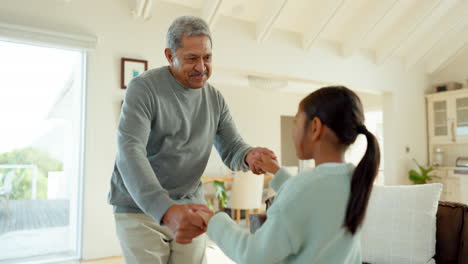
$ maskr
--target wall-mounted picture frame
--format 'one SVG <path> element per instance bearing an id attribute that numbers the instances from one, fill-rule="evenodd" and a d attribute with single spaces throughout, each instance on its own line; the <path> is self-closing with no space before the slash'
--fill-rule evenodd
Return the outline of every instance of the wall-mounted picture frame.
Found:
<path id="1" fill-rule="evenodd" d="M 122 89 L 126 89 L 128 84 L 131 80 L 145 71 L 148 70 L 148 61 L 128 58 L 121 58 L 121 87 Z"/>

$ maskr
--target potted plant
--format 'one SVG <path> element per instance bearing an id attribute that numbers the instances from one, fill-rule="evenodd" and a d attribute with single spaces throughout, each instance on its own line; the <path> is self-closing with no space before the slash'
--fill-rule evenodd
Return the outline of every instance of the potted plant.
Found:
<path id="1" fill-rule="evenodd" d="M 420 172 L 415 171 L 417 170 L 411 169 L 408 174 L 408 178 L 415 184 L 426 184 L 428 180 L 429 181 L 434 180 L 432 179 L 438 177 L 436 176 L 429 176 L 429 174 L 432 170 L 433 172 L 433 167 L 431 167 L 425 168 L 418 163 L 414 158 L 413 160 L 419 168 Z"/>
<path id="2" fill-rule="evenodd" d="M 224 182 L 220 181 L 213 181 L 213 186 L 215 189 L 215 196 L 218 201 L 218 211 L 220 211 L 224 212 L 230 216 L 232 216 L 232 212 L 231 208 L 227 208 L 228 198 L 227 192 L 226 189 Z M 211 210 L 216 211 L 216 209 L 212 202 L 208 200 L 207 205 Z M 245 213 L 246 212 L 242 211 L 240 217 L 240 218 L 244 218 L 245 217 Z"/>
<path id="3" fill-rule="evenodd" d="M 213 181 L 213 186 L 215 189 L 215 197 L 218 199 L 219 211 L 224 211 L 227 205 L 227 198 L 228 200 L 226 189 L 224 182 L 218 181 Z M 215 210 L 213 204 L 209 203 L 208 206 L 211 210 Z"/>

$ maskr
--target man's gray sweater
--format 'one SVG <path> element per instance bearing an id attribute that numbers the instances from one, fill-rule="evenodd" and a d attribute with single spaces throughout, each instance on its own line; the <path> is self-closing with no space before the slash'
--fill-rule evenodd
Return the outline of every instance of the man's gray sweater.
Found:
<path id="1" fill-rule="evenodd" d="M 245 143 L 238 133 L 228 108 L 221 94 L 208 83 L 202 89 L 191 89 L 184 86 L 175 79 L 167 66 L 148 71 L 133 79 L 128 86 L 122 108 L 118 130 L 118 152 L 111 181 L 111 187 L 108 198 L 109 203 L 113 205 L 115 213 L 144 213 L 154 218 L 156 222 L 161 223 L 162 218 L 169 207 L 175 204 L 196 203 L 204 203 L 204 199 L 200 179 L 206 167 L 213 144 L 228 167 L 233 170 L 247 169 L 244 159 L 251 147 Z"/>

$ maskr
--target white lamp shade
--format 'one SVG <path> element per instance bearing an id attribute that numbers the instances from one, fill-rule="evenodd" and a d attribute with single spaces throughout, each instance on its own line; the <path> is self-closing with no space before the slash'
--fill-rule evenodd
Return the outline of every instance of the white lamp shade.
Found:
<path id="1" fill-rule="evenodd" d="M 261 207 L 264 181 L 264 175 L 256 175 L 251 172 L 237 172 L 234 177 L 233 182 L 230 199 L 229 200 L 229 207 L 235 209 L 255 209 Z"/>

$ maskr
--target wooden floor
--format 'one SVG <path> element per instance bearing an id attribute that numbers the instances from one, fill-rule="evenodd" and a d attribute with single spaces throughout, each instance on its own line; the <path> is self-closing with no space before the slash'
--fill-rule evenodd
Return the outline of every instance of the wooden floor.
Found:
<path id="1" fill-rule="evenodd" d="M 212 241 L 207 241 L 208 244 L 206 254 L 207 260 L 207 264 L 237 264 L 234 262 L 226 256 L 224 254 Z M 57 264 L 125 264 L 123 257 L 110 257 L 108 258 L 97 259 L 91 260 L 81 261 L 75 261 L 59 263 Z"/>
<path id="2" fill-rule="evenodd" d="M 0 205 L 0 235 L 8 232 L 44 228 L 67 226 L 69 222 L 69 200 L 9 200 L 9 212 L 6 211 L 4 207 Z"/>
<path id="3" fill-rule="evenodd" d="M 65 262 L 59 264 L 124 264 L 124 260 L 123 257 L 111 257 L 107 258 L 99 259 L 84 261 L 77 261 Z"/>

